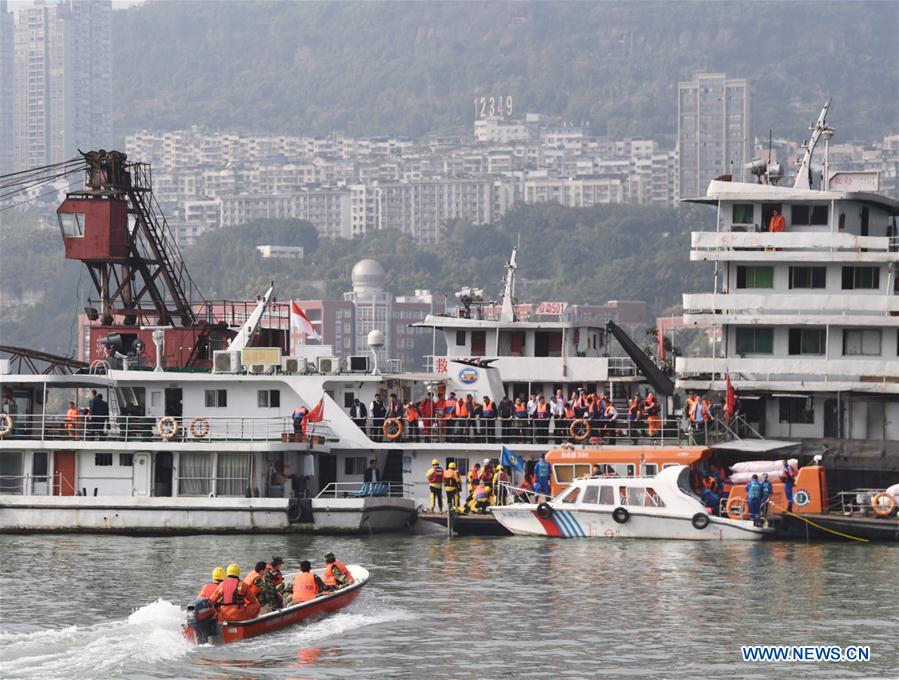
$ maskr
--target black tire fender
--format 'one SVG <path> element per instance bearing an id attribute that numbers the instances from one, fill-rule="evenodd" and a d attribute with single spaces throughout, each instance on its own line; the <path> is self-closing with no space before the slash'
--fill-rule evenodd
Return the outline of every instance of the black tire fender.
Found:
<path id="1" fill-rule="evenodd" d="M 548 503 L 544 502 L 538 505 L 536 511 L 539 517 L 543 519 L 549 519 L 553 515 L 554 509 Z"/>
<path id="2" fill-rule="evenodd" d="M 619 506 L 613 510 L 612 515 L 613 520 L 617 523 L 622 524 L 626 523 L 629 519 L 630 515 L 629 511 L 625 508 Z"/>
<path id="3" fill-rule="evenodd" d="M 696 512 L 691 519 L 691 522 L 694 528 L 698 530 L 703 530 L 710 524 L 710 520 L 707 513 Z"/>

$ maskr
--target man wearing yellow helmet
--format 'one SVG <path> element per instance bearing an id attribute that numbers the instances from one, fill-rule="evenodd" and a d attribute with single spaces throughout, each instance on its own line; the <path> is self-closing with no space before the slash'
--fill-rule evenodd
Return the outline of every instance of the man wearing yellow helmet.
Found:
<path id="1" fill-rule="evenodd" d="M 215 592 L 217 590 L 219 585 L 226 577 L 225 569 L 220 566 L 213 569 L 211 577 L 213 580 L 202 587 L 197 596 L 198 599 L 209 599 Z"/>
<path id="2" fill-rule="evenodd" d="M 486 514 L 487 508 L 491 503 L 491 486 L 487 484 L 481 484 L 477 489 L 474 500 L 474 509 L 479 514 Z"/>
<path id="3" fill-rule="evenodd" d="M 461 478 L 457 470 L 456 462 L 450 462 L 447 469 L 443 474 L 443 487 L 446 495 L 447 509 L 453 509 L 457 507 L 459 503 L 459 494 L 461 487 Z"/>
<path id="4" fill-rule="evenodd" d="M 440 512 L 443 512 L 443 500 L 442 487 L 444 475 L 444 471 L 439 464 L 439 459 L 432 459 L 432 467 L 426 472 L 426 478 L 429 484 L 430 498 L 430 504 L 429 511 L 433 513 L 435 505 L 439 505 Z"/>
<path id="5" fill-rule="evenodd" d="M 509 482 L 509 478 L 502 465 L 499 465 L 496 469 L 493 477 L 492 484 L 493 489 L 499 504 L 504 504 L 505 498 L 506 486 L 503 484 Z"/>
<path id="6" fill-rule="evenodd" d="M 260 608 L 260 603 L 252 592 L 240 578 L 240 566 L 233 562 L 226 569 L 226 578 L 219 585 L 215 592 L 210 598 L 216 605 L 218 609 L 218 621 L 241 621 L 254 618 L 258 615 Z"/>

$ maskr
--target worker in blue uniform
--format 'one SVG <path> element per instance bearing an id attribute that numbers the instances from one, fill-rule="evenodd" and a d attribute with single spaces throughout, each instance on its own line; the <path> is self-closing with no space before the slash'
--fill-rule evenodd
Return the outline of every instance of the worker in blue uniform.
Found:
<path id="1" fill-rule="evenodd" d="M 764 473 L 760 482 L 761 488 L 761 518 L 767 518 L 773 490 L 773 486 L 769 479 L 768 473 Z"/>
<path id="2" fill-rule="evenodd" d="M 755 526 L 760 526 L 760 508 L 762 496 L 762 487 L 757 474 L 753 474 L 751 480 L 746 485 L 746 496 L 748 503 L 750 516 Z"/>
<path id="3" fill-rule="evenodd" d="M 534 473 L 535 477 L 534 490 L 536 493 L 548 496 L 551 495 L 550 479 L 552 469 L 551 464 L 545 461 L 545 453 L 541 455 L 541 460 L 536 463 L 534 467 Z"/>

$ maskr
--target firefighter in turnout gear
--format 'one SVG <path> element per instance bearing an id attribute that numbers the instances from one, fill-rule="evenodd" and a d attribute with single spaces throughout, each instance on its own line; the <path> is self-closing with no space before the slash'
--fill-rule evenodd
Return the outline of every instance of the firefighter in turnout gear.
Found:
<path id="1" fill-rule="evenodd" d="M 459 497 L 461 486 L 461 478 L 457 470 L 456 462 L 450 462 L 447 469 L 443 474 L 443 485 L 446 496 L 447 505 L 447 509 L 454 509 L 458 507 L 460 501 Z"/>
<path id="2" fill-rule="evenodd" d="M 429 484 L 430 498 L 430 504 L 429 511 L 433 513 L 435 505 L 439 506 L 440 512 L 443 512 L 443 496 L 442 489 L 444 472 L 440 466 L 438 459 L 432 459 L 432 467 L 426 472 L 426 477 Z"/>
<path id="3" fill-rule="evenodd" d="M 254 618 L 259 614 L 260 604 L 255 596 L 240 578 L 240 567 L 232 562 L 226 569 L 226 578 L 219 586 L 210 599 L 218 608 L 218 621 L 240 621 Z"/>

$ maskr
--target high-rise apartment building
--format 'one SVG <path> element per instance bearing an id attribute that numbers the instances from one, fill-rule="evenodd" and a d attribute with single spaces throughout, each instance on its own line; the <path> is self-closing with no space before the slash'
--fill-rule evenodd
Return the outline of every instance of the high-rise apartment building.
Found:
<path id="1" fill-rule="evenodd" d="M 11 80 L 4 69 L 2 80 L 2 139 L 13 138 L 11 166 L 20 170 L 65 160 L 76 155 L 78 147 L 84 150 L 110 146 L 112 142 L 112 83 L 111 0 L 66 0 L 55 4 L 39 3 L 17 10 L 14 25 L 4 3 L 2 7 L 2 43 L 0 65 L 12 73 Z M 11 53 L 11 64 L 7 66 L 5 60 Z M 7 44 L 12 33 L 11 50 Z"/>
<path id="2" fill-rule="evenodd" d="M 13 171 L 14 167 L 13 141 L 14 137 L 13 129 L 14 111 L 14 77 L 13 62 L 14 20 L 13 16 L 8 10 L 7 0 L 0 0 L 0 174 L 5 174 Z"/>
<path id="3" fill-rule="evenodd" d="M 692 81 L 678 82 L 678 172 L 679 194 L 681 198 L 697 197 L 703 195 L 710 181 L 718 176 L 732 174 L 739 180 L 744 166 L 749 160 L 749 114 L 750 100 L 748 82 L 744 79 L 730 79 L 723 73 L 699 73 Z"/>

